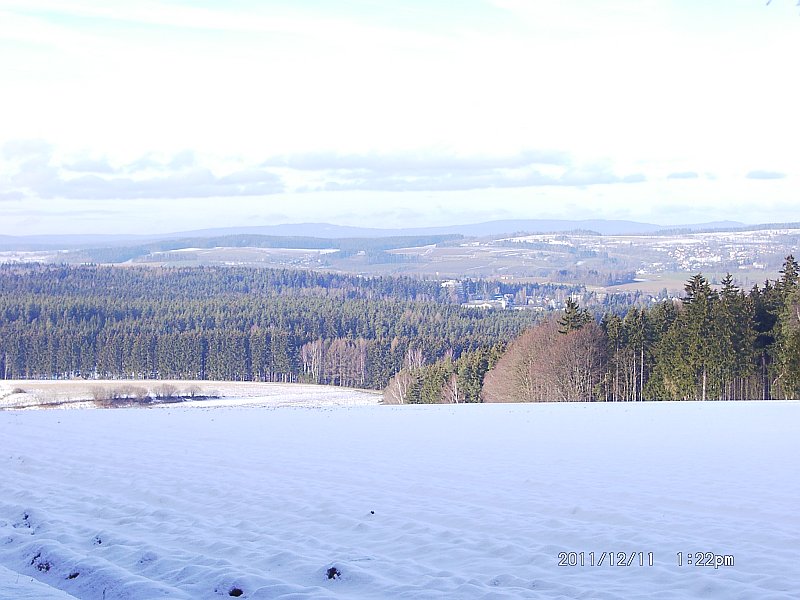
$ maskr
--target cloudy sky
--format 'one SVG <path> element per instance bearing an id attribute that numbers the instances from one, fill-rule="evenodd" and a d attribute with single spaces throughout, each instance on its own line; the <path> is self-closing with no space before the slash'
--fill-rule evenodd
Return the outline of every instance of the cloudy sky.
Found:
<path id="1" fill-rule="evenodd" d="M 318 221 L 381 227 L 433 225 L 511 218 L 618 218 L 670 224 L 729 219 L 752 223 L 800 221 L 800 109 L 796 76 L 800 54 L 800 9 L 793 0 L 749 0 L 321 0 L 0 0 L 0 234 L 103 232 L 147 233 L 211 227 Z"/>

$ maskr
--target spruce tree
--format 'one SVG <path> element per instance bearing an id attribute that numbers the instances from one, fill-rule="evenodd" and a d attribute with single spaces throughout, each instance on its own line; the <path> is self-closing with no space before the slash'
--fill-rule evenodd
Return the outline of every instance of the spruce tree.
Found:
<path id="1" fill-rule="evenodd" d="M 686 355 L 696 376 L 696 399 L 705 400 L 709 397 L 709 377 L 718 371 L 720 359 L 720 350 L 717 333 L 713 324 L 713 314 L 714 306 L 717 296 L 706 279 L 701 275 L 694 275 L 685 286 L 686 296 L 684 300 L 686 307 L 685 315 L 686 339 Z"/>
<path id="2" fill-rule="evenodd" d="M 616 402 L 620 400 L 620 379 L 623 357 L 623 350 L 625 343 L 623 321 L 617 314 L 606 314 L 601 322 L 601 326 L 606 336 L 608 343 L 607 351 L 610 358 L 609 366 L 614 372 L 608 374 L 610 381 L 607 386 L 608 390 L 611 395 L 611 400 Z"/>
<path id="3" fill-rule="evenodd" d="M 564 313 L 559 321 L 559 333 L 564 334 L 581 329 L 585 325 L 592 319 L 587 310 L 579 308 L 579 304 L 569 297 L 566 302 Z"/>
<path id="4" fill-rule="evenodd" d="M 782 277 L 776 284 L 781 304 L 774 329 L 775 333 L 775 362 L 777 367 L 775 375 L 784 397 L 795 398 L 800 394 L 800 286 L 798 282 L 798 264 L 790 254 L 786 259 L 781 273 Z"/>
<path id="5" fill-rule="evenodd" d="M 781 295 L 782 300 L 785 302 L 797 286 L 800 275 L 800 267 L 792 254 L 786 257 L 781 273 L 781 277 L 776 285 Z"/>

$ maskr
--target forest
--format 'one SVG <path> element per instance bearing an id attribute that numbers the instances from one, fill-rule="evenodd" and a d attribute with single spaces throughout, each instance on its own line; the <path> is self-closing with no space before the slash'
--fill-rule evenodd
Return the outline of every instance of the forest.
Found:
<path id="1" fill-rule="evenodd" d="M 800 397 L 800 292 L 797 261 L 788 255 L 779 278 L 747 291 L 737 288 L 731 275 L 725 276 L 717 290 L 699 273 L 686 282 L 684 297 L 655 303 L 649 307 L 632 307 L 623 315 L 608 313 L 598 319 L 570 299 L 562 313 L 526 330 L 508 346 L 502 356 L 490 355 L 480 397 L 483 402 L 694 400 L 749 400 L 792 399 Z M 453 385 L 458 383 L 458 366 L 447 360 L 431 365 L 407 365 L 391 380 L 384 398 L 389 402 L 434 402 L 454 398 Z"/>
<path id="2" fill-rule="evenodd" d="M 667 298 L 645 304 L 607 303 L 603 313 L 588 313 L 566 286 L 538 289 L 480 281 L 471 286 L 523 295 L 546 292 L 567 297 L 566 309 L 544 318 L 531 310 L 478 310 L 460 307 L 460 295 L 438 281 L 409 277 L 367 277 L 302 270 L 219 267 L 168 268 L 30 265 L 0 265 L 0 377 L 7 379 L 43 378 L 180 379 L 307 382 L 383 390 L 386 404 L 530 401 L 607 401 L 779 399 L 800 397 L 800 292 L 798 263 L 789 255 L 778 279 L 744 291 L 729 274 L 716 288 L 700 273 L 690 278 L 681 299 Z"/>
<path id="3" fill-rule="evenodd" d="M 155 253 L 161 253 L 188 248 L 208 248 L 223 247 L 246 248 L 317 249 L 338 249 L 338 256 L 350 256 L 362 251 L 369 257 L 379 258 L 385 261 L 403 259 L 385 252 L 392 249 L 450 242 L 462 239 L 462 235 L 395 236 L 375 238 L 322 238 L 306 236 L 274 236 L 251 234 L 239 234 L 208 237 L 185 237 L 152 242 L 131 246 L 116 246 L 73 250 L 65 257 L 69 262 L 82 261 L 97 263 L 121 263 Z M 172 254 L 170 259 L 175 260 L 177 255 Z"/>
<path id="4" fill-rule="evenodd" d="M 514 338 L 536 320 L 529 311 L 479 311 L 462 308 L 440 282 L 406 277 L 364 277 L 298 270 L 221 267 L 170 268 L 21 265 L 1 265 L 0 270 L 0 377 L 5 379 L 52 378 L 210 379 L 215 380 L 303 382 L 381 389 L 404 364 L 426 364 L 449 360 L 473 364 L 472 355 L 480 356 Z M 471 369 L 471 401 L 479 400 L 483 372 L 478 361 Z"/>

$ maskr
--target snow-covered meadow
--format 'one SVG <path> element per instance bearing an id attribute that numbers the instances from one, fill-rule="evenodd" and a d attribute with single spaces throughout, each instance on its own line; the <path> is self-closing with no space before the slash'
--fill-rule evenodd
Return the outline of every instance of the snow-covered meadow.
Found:
<path id="1" fill-rule="evenodd" d="M 0 598 L 68 599 L 217 598 L 627 598 L 796 599 L 800 580 L 800 402 L 706 403 L 383 406 L 251 408 L 173 405 L 156 409 L 3 411 L 0 420 Z M 711 566 L 688 565 L 697 558 Z"/>

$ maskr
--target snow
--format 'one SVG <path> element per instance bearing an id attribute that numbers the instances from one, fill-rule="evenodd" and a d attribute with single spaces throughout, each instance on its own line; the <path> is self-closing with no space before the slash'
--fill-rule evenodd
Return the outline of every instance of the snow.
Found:
<path id="1" fill-rule="evenodd" d="M 381 394 L 375 391 L 322 385 L 198 380 L 74 380 L 7 380 L 0 384 L 0 408 L 61 408 L 68 409 L 97 407 L 92 398 L 97 390 L 113 391 L 128 388 L 140 388 L 153 397 L 160 386 L 169 383 L 178 394 L 186 395 L 192 389 L 195 396 L 213 397 L 213 399 L 193 400 L 182 402 L 181 406 L 196 407 L 244 406 L 270 408 L 285 406 L 319 407 L 373 405 L 380 403 Z M 152 407 L 173 407 L 175 402 L 154 403 Z"/>
<path id="2" fill-rule="evenodd" d="M 226 407 L 173 405 L 158 409 L 1 411 L 0 421 L 0 598 L 58 599 L 227 598 L 238 589 L 242 598 L 396 598 L 785 599 L 795 597 L 800 581 L 800 402 L 680 403 L 402 406 Z M 601 552 L 635 553 L 632 566 L 558 566 L 558 554 L 572 551 L 599 559 Z M 687 566 L 686 555 L 695 551 L 734 556 L 734 566 Z"/>
<path id="3" fill-rule="evenodd" d="M 14 572 L 0 566 L 0 593 L 4 599 L 23 600 L 69 600 L 74 599 L 74 596 L 40 582 L 31 577 L 23 576 L 19 573 Z"/>
<path id="4" fill-rule="evenodd" d="M 0 264 L 17 263 L 32 263 L 58 261 L 59 255 L 69 252 L 66 250 L 56 250 L 54 251 L 0 251 Z"/>

